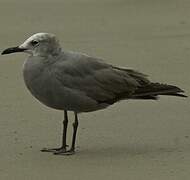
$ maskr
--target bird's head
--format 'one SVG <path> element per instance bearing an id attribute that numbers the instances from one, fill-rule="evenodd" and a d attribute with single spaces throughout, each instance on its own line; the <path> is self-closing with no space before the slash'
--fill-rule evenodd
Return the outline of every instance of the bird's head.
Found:
<path id="1" fill-rule="evenodd" d="M 46 56 L 51 55 L 53 56 L 58 55 L 61 50 L 61 46 L 60 48 L 59 42 L 55 35 L 48 33 L 39 33 L 35 34 L 30 37 L 20 45 L 15 47 L 8 48 L 6 49 L 1 53 L 2 55 L 7 54 L 19 52 L 23 52 L 28 53 L 34 56 Z"/>

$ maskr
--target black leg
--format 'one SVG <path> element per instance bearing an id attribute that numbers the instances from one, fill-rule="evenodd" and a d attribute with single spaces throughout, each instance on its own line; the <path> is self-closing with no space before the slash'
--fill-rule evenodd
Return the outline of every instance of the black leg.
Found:
<path id="1" fill-rule="evenodd" d="M 67 144 L 66 143 L 67 130 L 68 122 L 68 116 L 67 111 L 64 111 L 64 115 L 63 128 L 62 144 L 62 148 L 66 149 Z"/>
<path id="2" fill-rule="evenodd" d="M 75 113 L 75 122 L 73 124 L 73 131 L 72 144 L 71 149 L 68 151 L 74 152 L 75 151 L 75 147 L 76 137 L 78 125 L 78 117 L 76 111 Z"/>
<path id="3" fill-rule="evenodd" d="M 59 152 L 59 151 L 54 153 L 54 154 L 59 155 L 71 155 L 75 153 L 75 147 L 76 137 L 78 125 L 78 117 L 76 111 L 75 113 L 75 120 L 73 124 L 73 131 L 72 144 L 70 150 L 69 150 L 65 152 Z"/>
<path id="4" fill-rule="evenodd" d="M 67 129 L 68 121 L 68 115 L 66 110 L 65 109 L 64 114 L 63 127 L 62 142 L 62 146 L 59 148 L 50 148 L 52 149 L 45 148 L 40 151 L 44 152 L 53 152 L 57 154 L 66 152 L 66 145 L 67 147 L 66 142 Z"/>

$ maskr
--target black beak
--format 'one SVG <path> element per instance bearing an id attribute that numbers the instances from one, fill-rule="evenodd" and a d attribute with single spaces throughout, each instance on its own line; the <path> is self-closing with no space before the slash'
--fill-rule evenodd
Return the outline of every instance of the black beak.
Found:
<path id="1" fill-rule="evenodd" d="M 6 54 L 14 53 L 18 52 L 22 52 L 27 49 L 21 48 L 20 49 L 18 45 L 17 47 L 13 47 L 5 49 L 1 54 L 3 55 Z"/>

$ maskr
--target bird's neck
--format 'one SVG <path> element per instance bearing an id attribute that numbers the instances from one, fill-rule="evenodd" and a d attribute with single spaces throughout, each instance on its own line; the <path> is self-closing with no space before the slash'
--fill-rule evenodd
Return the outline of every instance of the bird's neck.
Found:
<path id="1" fill-rule="evenodd" d="M 34 51 L 32 55 L 33 56 L 46 57 L 44 58 L 49 57 L 55 57 L 60 55 L 58 54 L 60 54 L 62 50 L 61 47 L 57 47 L 57 48 L 46 50 L 47 49 L 42 50 L 42 49 L 39 51 Z"/>

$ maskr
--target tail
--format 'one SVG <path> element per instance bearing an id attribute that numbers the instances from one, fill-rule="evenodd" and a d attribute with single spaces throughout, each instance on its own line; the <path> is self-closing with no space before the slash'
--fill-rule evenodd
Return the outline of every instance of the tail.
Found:
<path id="1" fill-rule="evenodd" d="M 155 99 L 159 98 L 156 96 L 161 95 L 178 96 L 183 97 L 187 97 L 187 96 L 181 93 L 184 93 L 184 91 L 176 86 L 164 84 L 156 83 L 151 83 L 137 89 L 132 96 L 133 99 Z"/>

